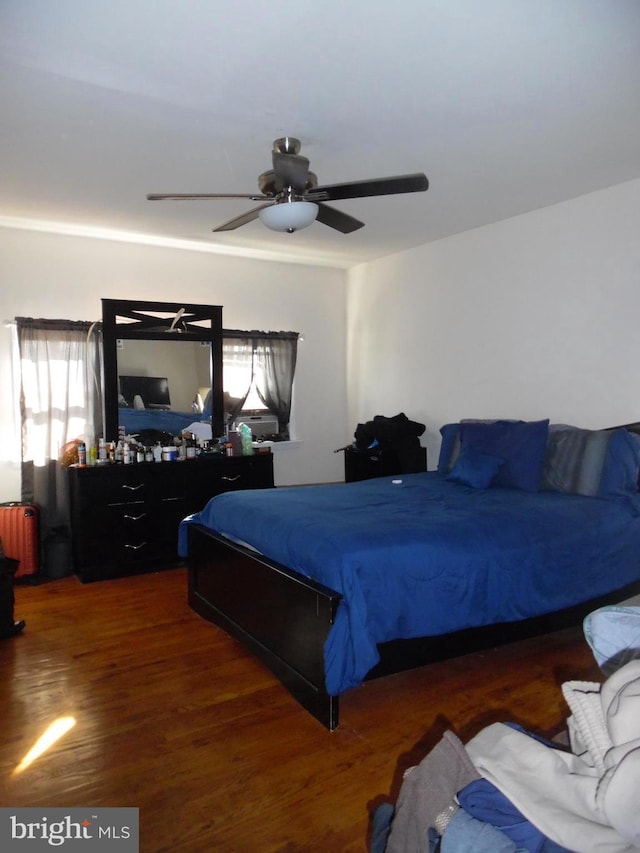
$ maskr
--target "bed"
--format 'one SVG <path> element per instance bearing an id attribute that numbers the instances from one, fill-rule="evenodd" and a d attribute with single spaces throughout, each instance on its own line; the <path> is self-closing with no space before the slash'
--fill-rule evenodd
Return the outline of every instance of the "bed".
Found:
<path id="1" fill-rule="evenodd" d="M 630 429 L 592 431 L 563 426 L 550 428 L 548 422 L 497 421 L 445 424 L 438 470 L 343 484 L 224 493 L 212 499 L 202 511 L 182 521 L 179 548 L 188 563 L 190 605 L 196 612 L 227 630 L 267 663 L 293 695 L 330 730 L 339 724 L 339 696 L 367 679 L 574 623 L 598 604 L 640 589 L 640 497 L 637 486 L 640 463 L 640 437 Z"/>
<path id="2" fill-rule="evenodd" d="M 126 407 L 118 407 L 118 424 L 124 428 L 127 435 L 134 435 L 151 430 L 159 431 L 175 436 L 180 435 L 183 429 L 187 428 L 195 421 L 200 420 L 201 416 L 190 413 L 153 408 L 143 409 L 137 409 Z"/>

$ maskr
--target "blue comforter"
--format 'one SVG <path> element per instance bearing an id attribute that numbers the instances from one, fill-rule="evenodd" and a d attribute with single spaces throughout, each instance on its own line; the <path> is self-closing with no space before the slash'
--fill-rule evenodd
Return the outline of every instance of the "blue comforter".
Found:
<path id="1" fill-rule="evenodd" d="M 436 472 L 403 475 L 400 484 L 386 478 L 346 484 L 232 492 L 214 497 L 201 512 L 187 518 L 180 527 L 180 551 L 186 557 L 188 523 L 196 522 L 228 537 L 248 543 L 264 555 L 326 585 L 344 596 L 325 647 L 326 689 L 333 696 L 359 684 L 379 659 L 376 644 L 394 639 L 443 634 L 465 628 L 506 621 L 515 621 L 571 606 L 640 579 L 640 518 L 630 502 L 548 492 L 528 493 L 511 489 L 478 490 L 448 481 Z"/>
<path id="2" fill-rule="evenodd" d="M 118 411 L 119 424 L 124 427 L 127 434 L 134 435 L 142 430 L 153 429 L 166 432 L 172 435 L 178 435 L 195 421 L 199 420 L 201 416 L 190 413 L 164 410 L 160 409 L 138 409 L 120 407 Z"/>

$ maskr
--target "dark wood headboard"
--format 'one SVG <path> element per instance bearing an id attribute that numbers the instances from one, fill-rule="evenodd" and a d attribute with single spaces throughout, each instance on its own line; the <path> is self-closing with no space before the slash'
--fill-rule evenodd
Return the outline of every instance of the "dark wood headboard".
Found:
<path id="1" fill-rule="evenodd" d="M 623 428 L 628 430 L 634 433 L 640 434 L 640 422 L 635 422 L 633 423 L 620 425 L 616 427 L 612 427 L 608 429 L 614 429 Z"/>

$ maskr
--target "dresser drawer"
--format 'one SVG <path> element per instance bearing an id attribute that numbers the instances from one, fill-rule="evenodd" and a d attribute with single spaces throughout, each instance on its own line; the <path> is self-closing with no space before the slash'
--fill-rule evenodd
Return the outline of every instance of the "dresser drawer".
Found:
<path id="1" fill-rule="evenodd" d="M 224 492 L 243 489 L 270 488 L 274 486 L 273 459 L 272 454 L 258 454 L 247 457 L 221 457 L 201 466 L 196 476 L 188 480 L 189 513 L 201 511 L 211 497 Z"/>
<path id="2" fill-rule="evenodd" d="M 87 503 L 94 507 L 104 506 L 110 503 L 115 503 L 144 500 L 149 492 L 148 480 L 138 466 L 128 466 L 115 465 L 95 470 L 99 476 L 92 476 L 93 470 L 88 474 L 84 472 L 78 475 L 78 483 L 81 489 L 80 493 L 83 503 Z"/>
<path id="3" fill-rule="evenodd" d="M 251 465 L 243 461 L 241 457 L 235 459 L 231 457 L 225 460 L 218 470 L 214 471 L 208 481 L 209 486 L 217 492 L 221 492 L 235 489 L 250 488 L 253 484 L 253 471 Z"/>

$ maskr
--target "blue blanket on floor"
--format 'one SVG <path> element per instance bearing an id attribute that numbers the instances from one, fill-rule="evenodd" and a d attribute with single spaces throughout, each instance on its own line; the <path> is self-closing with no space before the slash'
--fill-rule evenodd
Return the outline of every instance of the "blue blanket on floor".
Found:
<path id="1" fill-rule="evenodd" d="M 187 556 L 187 525 L 196 522 L 232 539 L 245 542 L 268 557 L 343 594 L 325 649 L 326 688 L 332 696 L 361 683 L 368 671 L 379 661 L 376 644 L 394 639 L 438 635 L 470 627 L 522 619 L 558 610 L 615 590 L 640 578 L 640 518 L 627 499 L 611 500 L 545 491 L 533 493 L 503 488 L 475 489 L 447 480 L 437 472 L 403 475 L 399 484 L 390 477 L 345 484 L 231 492 L 214 497 L 203 510 L 182 522 L 179 545 L 182 556 Z"/>

